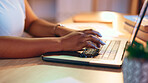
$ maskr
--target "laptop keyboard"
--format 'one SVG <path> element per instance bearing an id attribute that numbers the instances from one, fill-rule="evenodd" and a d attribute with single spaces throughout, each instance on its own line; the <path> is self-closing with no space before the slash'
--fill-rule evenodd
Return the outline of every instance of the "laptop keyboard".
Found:
<path id="1" fill-rule="evenodd" d="M 106 45 L 102 45 L 100 48 L 100 49 L 85 48 L 83 52 L 82 53 L 82 57 L 90 58 L 91 57 L 100 59 L 109 60 L 114 60 L 116 55 L 121 41 L 119 40 L 110 40 L 112 41 L 106 40 L 108 41 L 103 41 L 107 44 Z"/>

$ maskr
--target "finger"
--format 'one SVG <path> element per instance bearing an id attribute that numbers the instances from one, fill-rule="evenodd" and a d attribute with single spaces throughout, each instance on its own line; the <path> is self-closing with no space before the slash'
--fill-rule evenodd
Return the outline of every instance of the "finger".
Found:
<path id="1" fill-rule="evenodd" d="M 87 41 L 88 45 L 87 43 L 87 47 L 91 48 L 98 49 L 98 47 L 92 43 L 91 43 Z"/>
<path id="2" fill-rule="evenodd" d="M 102 46 L 99 44 L 97 44 L 97 47 L 100 48 Z"/>
<path id="3" fill-rule="evenodd" d="M 97 44 L 97 46 L 101 46 L 98 44 L 105 45 L 105 44 L 101 39 L 94 37 L 96 36 L 91 35 L 87 35 L 83 40 L 84 41 L 89 41 L 93 42 Z"/>
<path id="4" fill-rule="evenodd" d="M 87 34 L 98 35 L 96 36 L 102 37 L 102 35 L 98 32 L 92 29 L 89 29 L 82 31 Z"/>
<path id="5" fill-rule="evenodd" d="M 85 47 L 91 48 L 98 49 L 98 47 L 88 41 L 84 42 L 81 44 L 83 49 Z"/>
<path id="6" fill-rule="evenodd" d="M 89 41 L 87 41 L 98 48 L 102 47 L 101 46 L 100 43 L 97 43 L 97 44 L 93 42 Z"/>

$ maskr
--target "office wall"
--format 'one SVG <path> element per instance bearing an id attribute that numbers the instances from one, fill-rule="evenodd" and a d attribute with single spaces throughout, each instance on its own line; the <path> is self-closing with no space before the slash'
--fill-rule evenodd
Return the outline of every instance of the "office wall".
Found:
<path id="1" fill-rule="evenodd" d="M 56 16 L 55 12 L 56 10 L 55 5 L 55 1 L 57 0 L 28 0 L 29 3 L 36 15 L 41 18 L 45 19 L 49 21 L 54 21 L 55 19 L 55 14 Z"/>
<path id="2" fill-rule="evenodd" d="M 68 18 L 76 14 L 84 12 L 91 12 L 92 9 L 91 8 L 92 4 L 91 0 L 56 0 L 56 13 L 57 21 L 59 22 Z"/>
<path id="3" fill-rule="evenodd" d="M 129 13 L 130 11 L 130 0 L 98 0 L 98 11 L 103 11 L 101 10 L 105 11 L 103 10 L 109 11 L 113 11 L 123 13 Z"/>

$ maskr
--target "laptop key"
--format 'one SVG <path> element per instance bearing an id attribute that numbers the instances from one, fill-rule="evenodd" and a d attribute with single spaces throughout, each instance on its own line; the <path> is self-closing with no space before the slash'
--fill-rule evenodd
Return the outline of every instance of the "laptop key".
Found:
<path id="1" fill-rule="evenodd" d="M 105 55 L 101 58 L 104 59 L 106 60 L 110 54 L 113 47 L 115 43 L 115 41 L 111 41 L 111 42 L 104 54 Z"/>
<path id="2" fill-rule="evenodd" d="M 108 60 L 114 60 L 119 47 L 121 41 L 116 41 L 116 42 L 108 58 Z"/>
<path id="3" fill-rule="evenodd" d="M 105 52 L 107 48 L 110 43 L 109 39 L 108 41 L 103 41 L 107 44 L 103 45 L 101 45 L 99 55 L 94 58 L 100 59 L 104 56 L 103 55 Z"/>
<path id="4" fill-rule="evenodd" d="M 99 54 L 103 55 L 105 52 L 107 48 L 111 41 L 106 41 L 106 45 L 103 45 L 103 46 L 100 51 Z"/>

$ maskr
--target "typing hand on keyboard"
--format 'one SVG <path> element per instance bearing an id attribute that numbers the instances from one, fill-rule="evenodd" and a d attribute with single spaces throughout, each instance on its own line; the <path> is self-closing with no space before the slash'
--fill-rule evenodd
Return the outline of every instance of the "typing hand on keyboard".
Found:
<path id="1" fill-rule="evenodd" d="M 98 37 L 101 37 L 100 33 L 96 31 L 90 29 L 90 30 L 79 31 L 73 32 L 65 36 L 62 36 L 61 39 L 61 45 L 62 51 L 76 51 L 80 50 L 85 47 L 86 48 L 90 48 L 86 50 L 84 53 L 87 53 L 87 55 L 90 53 L 86 51 L 90 51 L 89 49 L 92 48 L 96 51 L 98 51 L 98 47 L 99 49 L 100 45 L 104 45 L 105 43 Z M 91 43 L 95 43 L 97 45 L 95 45 Z M 93 55 L 97 55 L 95 52 Z M 97 35 L 97 37 L 95 36 L 93 35 Z M 92 51 L 91 53 L 93 53 Z"/>

